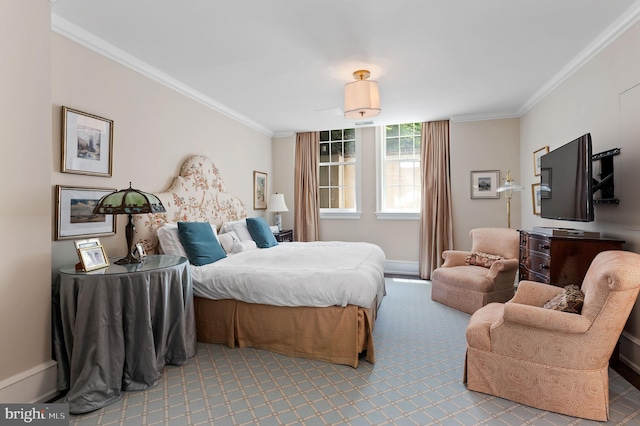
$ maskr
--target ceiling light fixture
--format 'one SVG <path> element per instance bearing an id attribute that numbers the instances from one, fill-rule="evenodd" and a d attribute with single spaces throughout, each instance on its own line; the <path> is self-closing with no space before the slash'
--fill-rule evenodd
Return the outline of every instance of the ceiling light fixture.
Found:
<path id="1" fill-rule="evenodd" d="M 367 80 L 370 76 L 369 70 L 358 70 L 353 73 L 353 77 L 357 80 L 345 85 L 344 102 L 344 117 L 351 119 L 358 119 L 376 116 L 381 112 L 378 86 L 377 81 Z"/>

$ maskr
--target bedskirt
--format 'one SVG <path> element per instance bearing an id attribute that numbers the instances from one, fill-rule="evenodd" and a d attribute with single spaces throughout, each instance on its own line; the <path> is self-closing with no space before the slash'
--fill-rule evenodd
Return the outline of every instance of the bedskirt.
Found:
<path id="1" fill-rule="evenodd" d="M 270 351 L 290 356 L 305 358 L 358 367 L 359 354 L 366 351 L 366 360 L 371 363 L 375 362 L 374 343 L 372 337 L 377 310 L 377 301 L 368 309 L 353 305 L 324 307 L 287 307 L 248 303 L 235 300 L 214 300 L 194 296 L 197 340 L 202 342 L 224 344 L 229 347 L 251 347 Z"/>

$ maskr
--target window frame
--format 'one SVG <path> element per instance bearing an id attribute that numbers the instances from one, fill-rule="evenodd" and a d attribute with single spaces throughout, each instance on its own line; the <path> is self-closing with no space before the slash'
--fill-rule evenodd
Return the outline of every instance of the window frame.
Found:
<path id="1" fill-rule="evenodd" d="M 376 217 L 380 220 L 420 220 L 421 214 L 421 209 L 414 209 L 396 210 L 386 209 L 384 201 L 384 192 L 386 188 L 385 183 L 385 150 L 386 146 L 385 139 L 386 133 L 385 126 L 376 126 L 375 131 L 376 163 Z M 421 164 L 421 157 L 418 162 Z M 397 123 L 399 125 L 406 123 Z"/>
<path id="2" fill-rule="evenodd" d="M 362 214 L 361 207 L 361 171 L 362 167 L 361 160 L 362 157 L 361 152 L 361 132 L 360 128 L 355 128 L 355 208 L 345 209 L 347 208 L 319 208 L 319 215 L 320 219 L 360 219 Z M 320 187 L 320 181 L 319 177 L 320 169 L 320 161 L 318 167 L 318 190 Z M 338 129 L 330 129 L 329 132 L 333 130 L 340 130 Z M 354 127 L 346 127 L 350 129 Z"/>

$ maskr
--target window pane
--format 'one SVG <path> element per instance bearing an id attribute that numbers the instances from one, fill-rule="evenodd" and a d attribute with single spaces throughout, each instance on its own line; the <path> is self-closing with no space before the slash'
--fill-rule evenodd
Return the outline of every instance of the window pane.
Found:
<path id="1" fill-rule="evenodd" d="M 349 161 L 355 159 L 355 141 L 347 141 L 349 142 L 344 142 L 344 156 L 345 160 Z"/>
<path id="2" fill-rule="evenodd" d="M 387 126 L 386 127 L 386 136 L 388 137 L 399 136 L 399 126 L 397 125 L 389 125 Z"/>
<path id="3" fill-rule="evenodd" d="M 327 166 L 320 166 L 319 169 L 319 185 L 322 186 L 328 186 L 329 184 L 329 167 Z"/>
<path id="4" fill-rule="evenodd" d="M 327 188 L 320 188 L 319 191 L 320 204 L 320 208 L 329 208 L 329 189 Z"/>
<path id="5" fill-rule="evenodd" d="M 320 131 L 320 141 L 329 141 L 329 131 Z"/>
<path id="6" fill-rule="evenodd" d="M 399 139 L 397 138 L 387 138 L 386 141 L 386 158 L 389 159 L 393 159 L 397 158 L 399 151 Z"/>
<path id="7" fill-rule="evenodd" d="M 414 144 L 413 137 L 402 137 L 400 140 L 400 158 L 406 159 L 407 158 L 412 158 L 414 157 L 414 153 L 413 148 Z"/>
<path id="8" fill-rule="evenodd" d="M 386 166 L 385 177 L 385 181 L 386 185 L 397 185 L 400 183 L 399 178 L 400 174 L 399 172 L 400 162 L 388 162 Z"/>
<path id="9" fill-rule="evenodd" d="M 413 162 L 402 162 L 400 169 L 400 185 L 414 185 L 414 177 L 415 175 L 414 170 L 414 166 Z"/>
<path id="10" fill-rule="evenodd" d="M 330 206 L 328 207 L 335 208 L 340 208 L 340 204 L 339 189 L 337 188 L 331 188 L 330 191 Z"/>
<path id="11" fill-rule="evenodd" d="M 399 198 L 398 193 L 398 186 L 387 186 L 386 189 L 386 205 L 387 209 L 397 209 L 398 199 Z"/>
<path id="12" fill-rule="evenodd" d="M 351 128 L 353 129 L 344 129 L 344 140 L 355 140 L 355 129 Z"/>
<path id="13" fill-rule="evenodd" d="M 420 157 L 421 149 L 421 136 L 419 135 L 417 136 L 415 136 L 414 139 L 415 153 L 418 159 Z"/>
<path id="14" fill-rule="evenodd" d="M 400 127 L 400 135 L 403 136 L 413 136 L 414 134 L 414 127 L 413 123 L 407 123 L 405 124 L 401 124 Z"/>
<path id="15" fill-rule="evenodd" d="M 338 130 L 332 130 L 331 133 L 331 141 L 340 141 L 344 138 L 342 137 L 343 133 L 342 128 Z"/>
<path id="16" fill-rule="evenodd" d="M 343 147 L 342 142 L 332 142 L 331 145 L 331 162 L 338 162 L 343 161 Z"/>
<path id="17" fill-rule="evenodd" d="M 341 166 L 337 165 L 331 165 L 330 167 L 329 165 L 330 172 L 330 176 L 329 185 L 332 186 L 336 186 L 340 185 L 340 170 Z"/>
<path id="18" fill-rule="evenodd" d="M 354 209 L 356 207 L 355 202 L 355 187 L 347 187 L 345 188 L 344 189 L 344 208 Z"/>
<path id="19" fill-rule="evenodd" d="M 330 158 L 329 157 L 329 143 L 321 143 L 320 146 L 320 160 L 318 160 L 322 163 L 329 162 Z"/>
<path id="20" fill-rule="evenodd" d="M 343 178 L 341 183 L 339 183 L 343 186 L 355 186 L 355 181 L 356 181 L 355 177 L 356 169 L 355 165 L 347 165 L 343 166 Z"/>

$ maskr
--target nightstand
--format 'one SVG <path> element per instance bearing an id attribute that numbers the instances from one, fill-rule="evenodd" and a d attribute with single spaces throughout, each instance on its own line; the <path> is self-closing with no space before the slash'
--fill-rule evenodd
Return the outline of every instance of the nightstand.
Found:
<path id="1" fill-rule="evenodd" d="M 278 242 L 293 242 L 293 230 L 289 229 L 290 230 L 283 230 L 274 234 L 275 237 Z"/>

